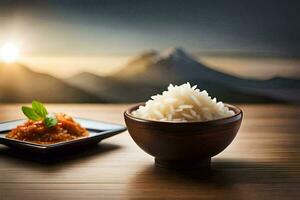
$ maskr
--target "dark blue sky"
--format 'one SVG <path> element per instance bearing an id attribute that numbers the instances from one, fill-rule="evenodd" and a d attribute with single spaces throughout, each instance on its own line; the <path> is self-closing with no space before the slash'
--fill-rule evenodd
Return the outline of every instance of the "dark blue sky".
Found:
<path id="1" fill-rule="evenodd" d="M 0 43 L 10 38 L 16 38 L 27 46 L 29 54 L 95 54 L 134 53 L 150 49 L 163 49 L 172 46 L 180 46 L 194 52 L 245 52 L 250 54 L 257 53 L 270 53 L 278 55 L 299 55 L 300 49 L 300 3 L 296 1 L 264 1 L 260 0 L 244 1 L 232 1 L 226 0 L 212 1 L 169 0 L 151 1 L 122 1 L 70 0 L 16 1 L 2 0 L 0 4 L 0 22 L 3 28 L 0 33 Z"/>

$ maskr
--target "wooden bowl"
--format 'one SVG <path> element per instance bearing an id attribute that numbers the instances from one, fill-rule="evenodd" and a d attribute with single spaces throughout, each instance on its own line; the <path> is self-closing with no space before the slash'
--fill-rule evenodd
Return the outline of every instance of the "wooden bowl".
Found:
<path id="1" fill-rule="evenodd" d="M 143 104 L 139 104 L 131 107 L 123 113 L 129 133 L 137 145 L 147 153 L 155 157 L 155 163 L 157 166 L 169 168 L 187 168 L 208 167 L 210 166 L 211 158 L 221 152 L 232 142 L 236 135 L 241 124 L 243 115 L 242 110 L 235 106 L 227 104 L 225 104 L 229 109 L 234 111 L 236 115 L 220 119 L 202 122 L 165 122 L 149 120 L 134 117 L 131 113 Z"/>

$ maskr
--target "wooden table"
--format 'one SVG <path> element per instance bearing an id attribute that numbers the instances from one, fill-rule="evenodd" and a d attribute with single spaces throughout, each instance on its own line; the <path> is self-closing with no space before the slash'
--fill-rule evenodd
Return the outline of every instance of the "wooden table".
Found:
<path id="1" fill-rule="evenodd" d="M 245 117 L 238 135 L 232 144 L 222 153 L 214 158 L 211 170 L 204 172 L 199 170 L 193 171 L 177 171 L 155 168 L 153 164 L 153 158 L 137 147 L 130 137 L 127 132 L 104 141 L 96 147 L 72 155 L 64 156 L 59 160 L 50 164 L 39 163 L 28 157 L 19 156 L 4 146 L 0 145 L 0 199 L 28 199 L 32 200 L 39 199 L 124 199 L 222 199 L 300 199 L 300 106 L 272 105 L 240 105 L 244 111 Z M 48 108 L 53 111 L 63 111 L 72 115 L 124 124 L 122 112 L 129 105 L 52 105 Z M 0 121 L 9 120 L 22 117 L 19 105 L 0 105 Z"/>

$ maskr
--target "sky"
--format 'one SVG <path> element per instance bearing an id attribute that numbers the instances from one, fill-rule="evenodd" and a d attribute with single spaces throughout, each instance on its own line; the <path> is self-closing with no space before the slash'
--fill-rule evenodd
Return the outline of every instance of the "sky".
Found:
<path id="1" fill-rule="evenodd" d="M 8 41 L 13 41 L 19 44 L 24 55 L 31 56 L 62 56 L 77 55 L 84 56 L 107 55 L 131 55 L 150 49 L 161 50 L 170 47 L 183 47 L 192 52 L 221 52 L 255 54 L 267 54 L 289 56 L 298 56 L 300 51 L 300 28 L 299 17 L 300 3 L 296 1 L 283 1 L 278 0 L 268 1 L 254 0 L 250 1 L 210 0 L 199 0 L 195 1 L 187 0 L 156 0 L 148 1 L 124 0 L 120 1 L 112 0 L 103 1 L 89 0 L 58 0 L 26 1 L 0 0 L 0 22 L 1 26 L 0 37 L 0 45 Z"/>

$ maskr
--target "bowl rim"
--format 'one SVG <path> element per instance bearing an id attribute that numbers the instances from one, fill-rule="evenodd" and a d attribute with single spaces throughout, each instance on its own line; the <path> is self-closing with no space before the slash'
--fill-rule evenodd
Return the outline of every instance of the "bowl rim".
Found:
<path id="1" fill-rule="evenodd" d="M 224 103 L 224 105 L 235 112 L 235 114 L 231 116 L 218 119 L 211 120 L 205 121 L 162 121 L 145 119 L 133 116 L 131 113 L 132 111 L 137 109 L 140 106 L 145 104 L 145 102 L 141 102 L 143 103 L 134 104 L 124 111 L 124 116 L 128 117 L 136 121 L 141 122 L 148 123 L 165 124 L 206 124 L 222 122 L 227 121 L 235 121 L 238 116 L 243 116 L 243 111 L 238 107 L 234 105 L 226 103 Z"/>

